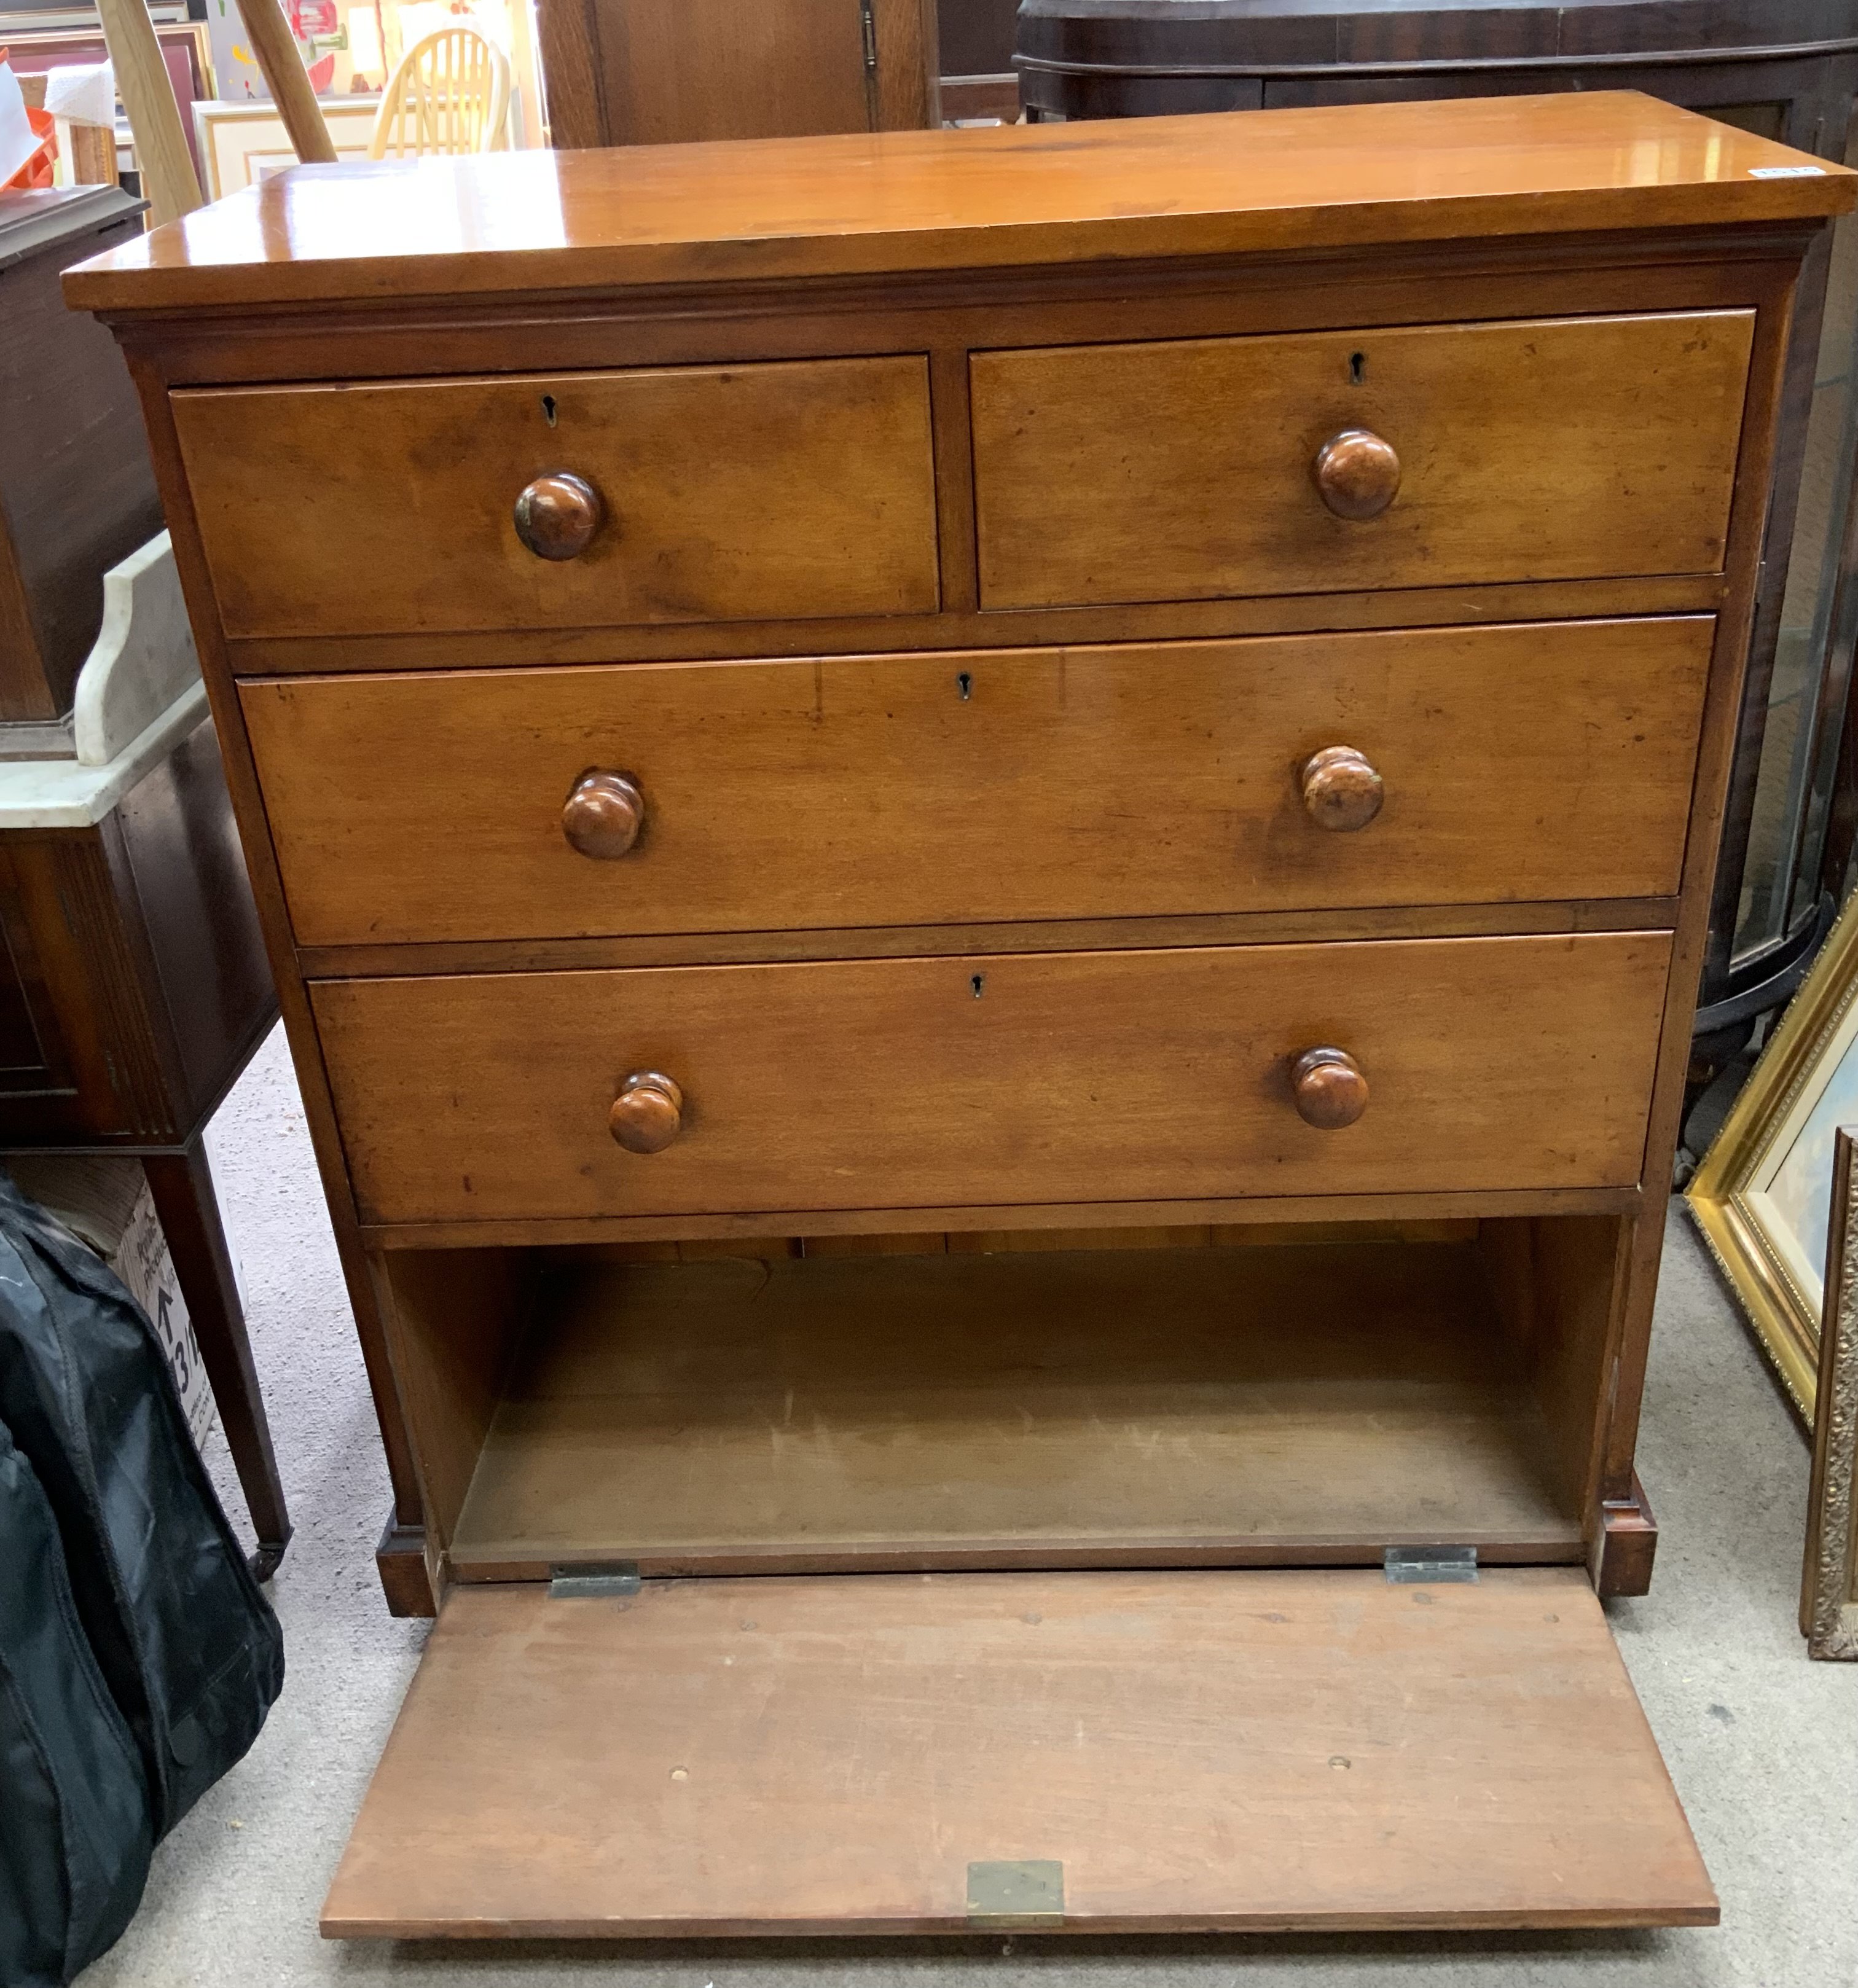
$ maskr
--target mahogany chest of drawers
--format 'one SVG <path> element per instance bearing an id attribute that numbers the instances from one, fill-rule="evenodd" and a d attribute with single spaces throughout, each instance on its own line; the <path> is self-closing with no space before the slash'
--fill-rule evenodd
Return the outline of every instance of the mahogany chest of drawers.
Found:
<path id="1" fill-rule="evenodd" d="M 294 171 L 74 272 L 67 293 L 113 323 L 136 373 L 402 1505 L 388 1571 L 430 1570 L 440 1620 L 329 1898 L 338 1935 L 1707 1923 L 1716 1903 L 1597 1598 L 1643 1590 L 1657 1535 L 1632 1463 L 1671 1154 L 1793 286 L 1850 175 L 1626 94 Z"/>

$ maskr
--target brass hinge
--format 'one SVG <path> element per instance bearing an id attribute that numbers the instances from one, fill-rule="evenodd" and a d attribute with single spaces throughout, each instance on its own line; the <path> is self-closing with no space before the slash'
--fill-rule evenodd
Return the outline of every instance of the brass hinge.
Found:
<path id="1" fill-rule="evenodd" d="M 641 1578 L 636 1561 L 618 1561 L 550 1567 L 550 1599 L 596 1598 L 634 1595 L 640 1591 Z"/>
<path id="2" fill-rule="evenodd" d="M 1436 1546 L 1389 1547 L 1384 1551 L 1383 1563 L 1386 1581 L 1396 1584 L 1438 1584 L 1476 1583 L 1478 1578 L 1477 1550 L 1475 1547 Z"/>

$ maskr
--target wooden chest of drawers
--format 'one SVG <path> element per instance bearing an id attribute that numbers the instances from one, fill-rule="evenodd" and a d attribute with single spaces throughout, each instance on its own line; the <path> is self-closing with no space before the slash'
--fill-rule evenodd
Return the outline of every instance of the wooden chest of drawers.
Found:
<path id="1" fill-rule="evenodd" d="M 1788 320 L 1801 259 L 1852 178 L 1646 99 L 1623 95 L 382 166 L 293 172 L 73 274 L 69 296 L 113 323 L 137 372 L 401 1500 L 382 1568 L 403 1606 L 422 1549 L 441 1618 L 326 1909 L 331 1932 L 547 1934 L 1707 1922 L 1715 1902 L 1596 1599 L 1645 1588 L 1657 1533 L 1632 1465 L 1662 1224 Z"/>

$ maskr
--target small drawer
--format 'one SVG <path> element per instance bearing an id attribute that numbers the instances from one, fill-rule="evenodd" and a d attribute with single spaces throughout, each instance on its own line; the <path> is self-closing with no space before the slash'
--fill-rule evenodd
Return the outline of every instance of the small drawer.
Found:
<path id="1" fill-rule="evenodd" d="M 1713 620 L 1674 618 L 1051 651 L 245 681 L 240 692 L 297 939 L 310 945 L 785 929 L 1671 895 L 1677 889 Z"/>
<path id="2" fill-rule="evenodd" d="M 359 1209 L 369 1222 L 946 1207 L 1242 1196 L 1619 1186 L 1638 1180 L 1670 947 L 1668 933 L 1634 933 L 347 980 L 314 983 L 311 998 Z"/>
<path id="3" fill-rule="evenodd" d="M 231 637 L 382 634 L 933 612 L 939 584 L 926 360 L 909 357 L 321 387 L 184 390 L 171 399 L 188 482 L 224 627 Z"/>
<path id="4" fill-rule="evenodd" d="M 1751 312 L 1732 310 L 977 353 L 970 360 L 982 604 L 999 609 L 1718 571 L 1722 562 L 1754 323 Z"/>

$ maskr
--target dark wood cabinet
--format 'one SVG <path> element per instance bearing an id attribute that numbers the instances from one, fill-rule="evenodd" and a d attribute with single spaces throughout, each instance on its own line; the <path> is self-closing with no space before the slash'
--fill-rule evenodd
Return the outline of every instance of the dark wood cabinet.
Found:
<path id="1" fill-rule="evenodd" d="M 572 148 L 915 128 L 936 123 L 939 56 L 936 0 L 767 0 L 748 7 L 735 0 L 540 0 L 538 21 L 547 77 L 550 136 L 556 147 Z"/>
<path id="2" fill-rule="evenodd" d="M 69 713 L 77 674 L 97 633 L 103 607 L 100 575 L 161 530 L 161 514 L 130 379 L 100 327 L 70 318 L 58 292 L 59 273 L 73 262 L 140 234 L 142 205 L 115 187 L 0 195 L 0 754 L 8 750 L 8 725 L 42 725 Z"/>

